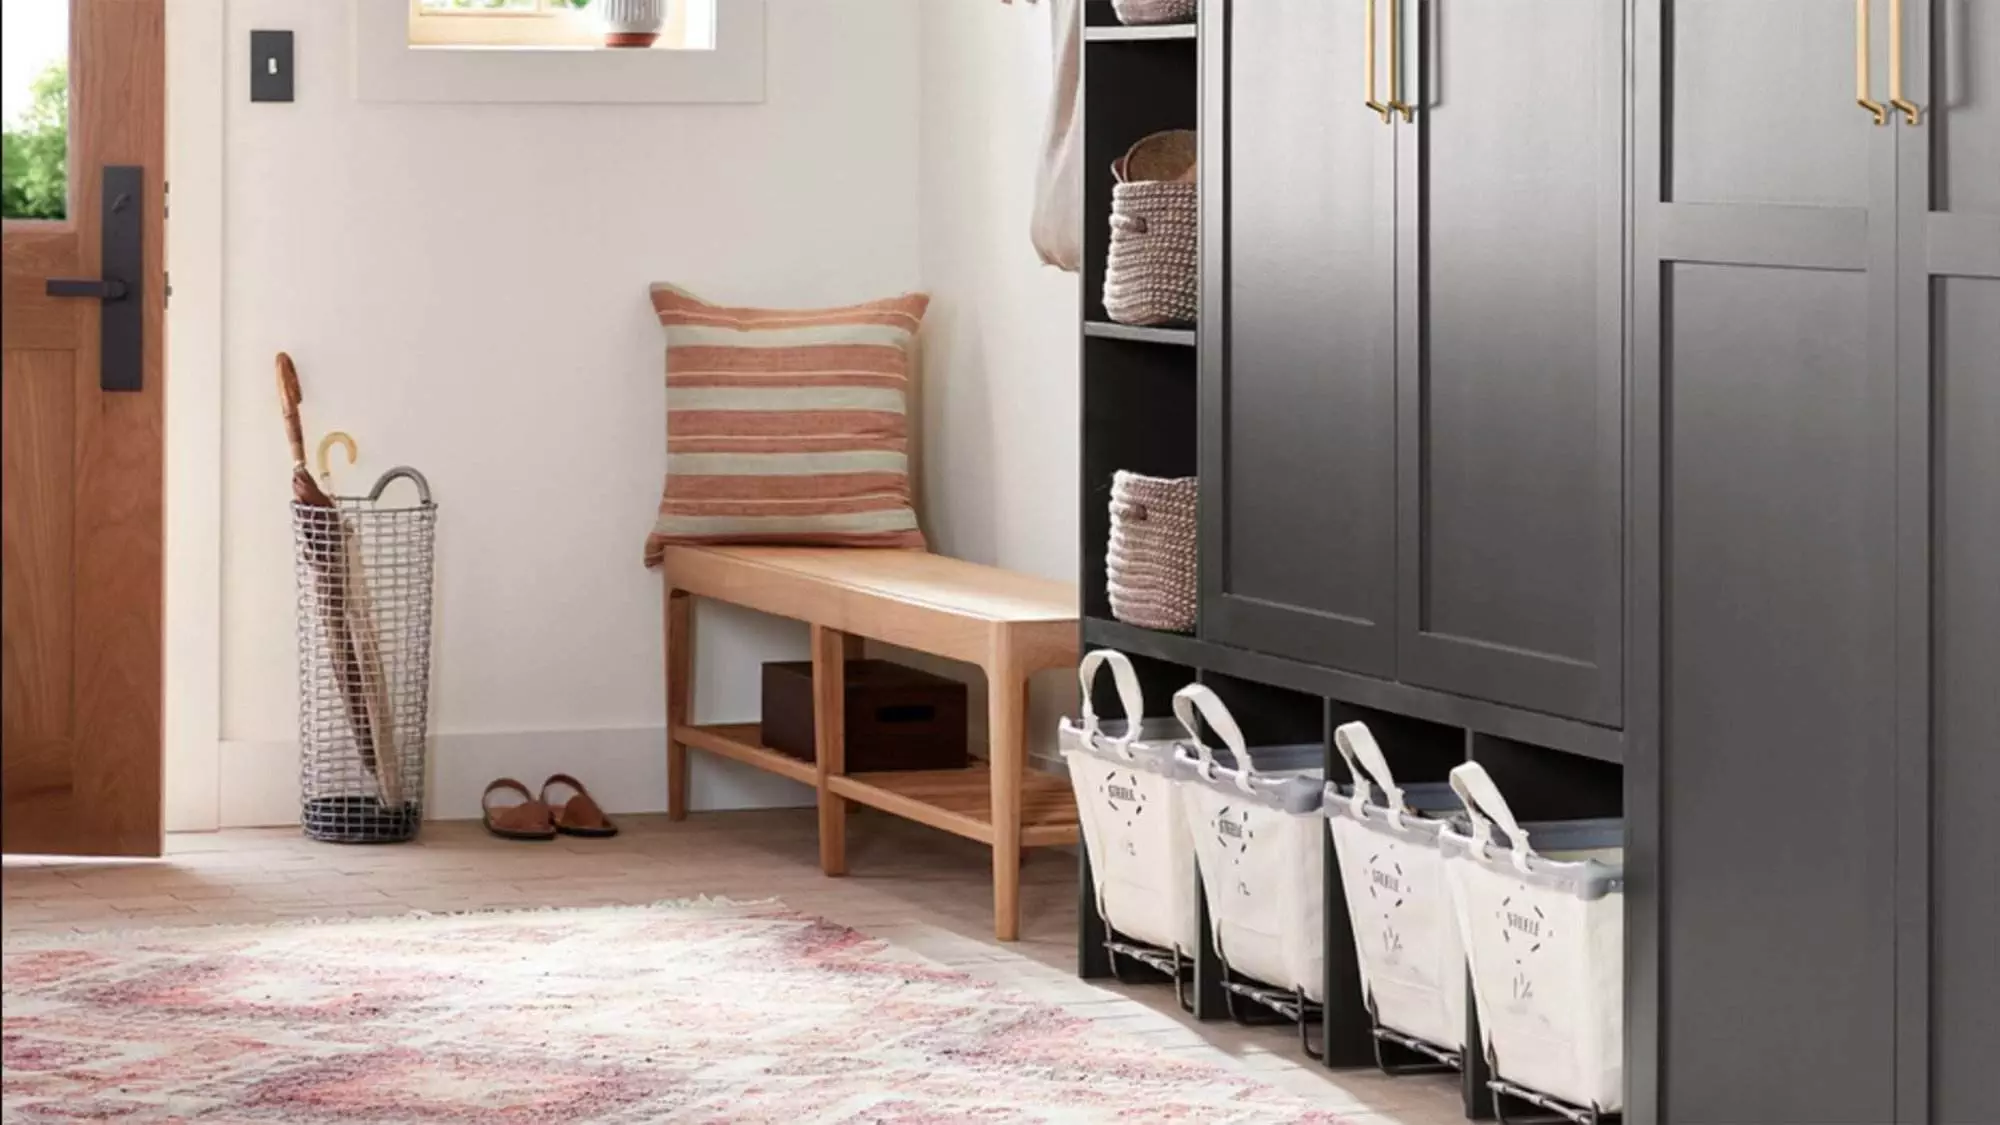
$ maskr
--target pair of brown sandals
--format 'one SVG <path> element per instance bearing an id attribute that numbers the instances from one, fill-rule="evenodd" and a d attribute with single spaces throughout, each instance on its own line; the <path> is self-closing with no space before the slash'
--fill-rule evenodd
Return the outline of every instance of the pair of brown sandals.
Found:
<path id="1" fill-rule="evenodd" d="M 548 840 L 560 834 L 583 837 L 608 837 L 616 835 L 618 830 L 579 781 L 567 774 L 555 774 L 546 779 L 538 796 L 517 780 L 504 778 L 493 781 L 481 796 L 485 830 L 497 837 L 515 840 Z M 492 799 L 498 793 L 516 793 L 523 799 L 517 804 L 496 805 Z M 570 796 L 560 797 L 560 790 L 570 790 Z"/>

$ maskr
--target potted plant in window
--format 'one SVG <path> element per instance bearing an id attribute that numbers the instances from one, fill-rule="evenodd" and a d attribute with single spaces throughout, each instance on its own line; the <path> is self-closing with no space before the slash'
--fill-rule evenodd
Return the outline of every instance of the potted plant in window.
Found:
<path id="1" fill-rule="evenodd" d="M 634 47 L 641 48 L 650 47 L 657 41 L 666 21 L 668 0 L 580 0 L 579 6 L 586 1 L 594 11 L 603 30 L 605 47 L 617 48 Z"/>

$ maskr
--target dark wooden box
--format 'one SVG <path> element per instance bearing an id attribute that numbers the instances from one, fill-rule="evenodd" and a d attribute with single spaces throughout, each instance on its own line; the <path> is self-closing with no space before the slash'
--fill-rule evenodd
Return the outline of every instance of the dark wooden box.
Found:
<path id="1" fill-rule="evenodd" d="M 967 692 L 965 684 L 886 660 L 849 660 L 845 666 L 845 762 L 847 773 L 964 768 L 968 765 Z M 811 662 L 764 663 L 762 675 L 762 741 L 766 746 L 807 762 L 815 759 Z"/>

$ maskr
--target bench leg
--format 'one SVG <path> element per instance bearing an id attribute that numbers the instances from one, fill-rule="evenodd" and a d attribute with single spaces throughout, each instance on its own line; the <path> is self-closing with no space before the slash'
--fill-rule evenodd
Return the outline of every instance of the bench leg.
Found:
<path id="1" fill-rule="evenodd" d="M 831 877 L 847 874 L 846 847 L 847 801 L 830 790 L 827 778 L 845 774 L 844 718 L 845 672 L 844 662 L 850 647 L 847 637 L 839 631 L 815 625 L 811 628 L 815 745 L 820 853 L 823 872 Z"/>
<path id="2" fill-rule="evenodd" d="M 668 589 L 666 597 L 664 630 L 666 691 L 668 813 L 671 821 L 681 821 L 687 817 L 690 784 L 688 747 L 673 736 L 677 727 L 690 721 L 690 695 L 692 648 L 691 597 L 684 591 Z"/>
<path id="3" fill-rule="evenodd" d="M 1025 755 L 1026 678 L 1005 665 L 989 670 L 988 696 L 989 762 L 991 777 L 990 805 L 993 831 L 992 849 L 996 939 L 1013 942 L 1019 937 L 1022 815 L 1022 777 Z"/>

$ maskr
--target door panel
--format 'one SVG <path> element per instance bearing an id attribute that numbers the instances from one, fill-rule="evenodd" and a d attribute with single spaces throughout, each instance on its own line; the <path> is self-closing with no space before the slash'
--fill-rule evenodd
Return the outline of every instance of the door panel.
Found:
<path id="1" fill-rule="evenodd" d="M 2000 277 L 1942 279 L 1932 344 L 1937 372 L 1937 469 L 1935 594 L 1936 666 L 1933 841 L 1934 965 L 1932 981 L 1935 1121 L 1958 1125 L 1989 1121 L 1995 1111 L 1993 1065 L 2000 1056 L 2000 971 L 1996 971 L 1994 945 L 2000 926 L 2000 765 L 2000 370 Z"/>
<path id="2" fill-rule="evenodd" d="M 1917 125 L 1899 125 L 1900 374 L 1925 427 L 1906 434 L 1923 458 L 1910 474 L 1931 488 L 1923 560 L 1931 584 L 1921 618 L 1930 630 L 1910 664 L 1928 656 L 1931 677 L 1913 710 L 1930 723 L 1905 758 L 1908 789 L 1899 811 L 1909 823 L 1900 918 L 1906 930 L 1900 1041 L 1913 1058 L 1902 1069 L 1905 1119 L 1965 1125 L 1993 1120 L 1996 1094 L 1993 1059 L 2000 1058 L 2000 982 L 1993 955 L 2000 922 L 2000 840 L 1993 811 L 2000 806 L 2000 182 L 2000 14 L 1983 3 L 1907 1 L 1909 95 L 1924 111 Z"/>
<path id="3" fill-rule="evenodd" d="M 1203 204 L 1213 209 L 1204 241 L 1203 488 L 1221 503 L 1204 504 L 1202 631 L 1222 643 L 1385 676 L 1393 673 L 1395 408 L 1390 241 L 1392 129 L 1364 106 L 1364 5 L 1307 0 L 1243 0 L 1205 6 L 1203 35 L 1210 59 L 1227 58 L 1226 85 L 1210 80 L 1206 120 L 1227 122 L 1204 137 L 1204 168 L 1228 171 L 1225 190 L 1211 172 Z"/>
<path id="4" fill-rule="evenodd" d="M 1667 198 L 1683 203 L 1778 204 L 1793 206 L 1866 206 L 1871 198 L 1867 134 L 1852 127 L 1856 113 L 1853 66 L 1856 8 L 1854 0 L 1671 0 L 1669 63 L 1673 94 Z"/>
<path id="5" fill-rule="evenodd" d="M 2000 10 L 1981 0 L 1937 0 L 1933 37 L 1918 36 L 1917 42 L 1933 42 L 1932 102 L 1928 125 L 1936 148 L 1933 169 L 1933 199 L 1938 211 L 2000 218 Z"/>
<path id="6" fill-rule="evenodd" d="M 1894 1024 L 1893 846 L 1874 830 L 1894 778 L 1895 652 L 1894 378 L 1872 362 L 1867 326 L 1871 291 L 1866 274 L 1679 265 L 1667 279 L 1665 632 L 1665 754 L 1663 772 L 1669 858 L 1662 891 L 1672 918 L 1665 953 L 1667 1121 L 1874 1124 L 1893 1120 Z"/>
<path id="7" fill-rule="evenodd" d="M 1403 260 L 1417 264 L 1400 275 L 1403 574 L 1398 671 L 1414 683 L 1613 725 L 1620 719 L 1623 318 L 1623 21 L 1620 7 L 1583 0 L 1435 0 L 1424 6 L 1425 94 L 1416 125 L 1404 127 Z"/>
<path id="8" fill-rule="evenodd" d="M 1897 371 L 1897 129 L 1855 103 L 1855 0 L 1643 0 L 1634 8 L 1633 268 L 1634 652 L 1628 761 L 1628 987 L 1634 1125 L 1884 1123 L 1906 1118 L 1897 1065 L 1914 1050 L 1901 1016 L 1906 955 L 1903 787 L 1922 677 L 1921 607 L 1924 415 Z M 1887 102 L 1888 0 L 1871 0 L 1869 95 Z"/>
<path id="9" fill-rule="evenodd" d="M 0 734 L 0 846 L 9 852 L 156 856 L 161 849 L 162 322 L 164 0 L 72 0 L 67 219 L 4 223 L 4 309 L 0 309 L 0 382 L 4 382 L 4 690 L 4 731 Z M 48 278 L 97 278 L 101 260 L 102 168 L 112 164 L 140 166 L 144 189 L 129 203 L 144 214 L 143 270 L 125 281 L 144 310 L 140 391 L 108 393 L 100 389 L 100 309 L 96 300 L 47 296 Z"/>

